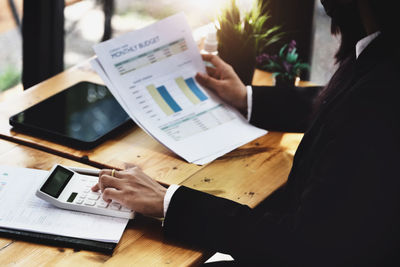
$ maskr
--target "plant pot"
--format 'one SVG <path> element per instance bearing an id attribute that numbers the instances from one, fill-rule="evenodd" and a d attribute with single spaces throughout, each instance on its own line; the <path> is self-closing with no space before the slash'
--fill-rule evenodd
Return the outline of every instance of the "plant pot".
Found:
<path id="1" fill-rule="evenodd" d="M 285 78 L 281 76 L 276 76 L 275 79 L 275 87 L 284 88 L 292 88 L 296 87 L 297 76 L 291 79 Z"/>
<path id="2" fill-rule="evenodd" d="M 235 71 L 238 75 L 243 83 L 246 85 L 251 85 L 252 83 L 253 78 L 255 70 L 255 62 L 245 62 L 242 64 L 232 65 Z"/>

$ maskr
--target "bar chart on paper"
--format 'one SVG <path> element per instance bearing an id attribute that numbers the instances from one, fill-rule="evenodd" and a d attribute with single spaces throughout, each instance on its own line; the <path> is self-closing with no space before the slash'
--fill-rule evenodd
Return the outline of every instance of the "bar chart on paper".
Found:
<path id="1" fill-rule="evenodd" d="M 204 91 L 197 85 L 193 77 L 185 79 L 181 76 L 172 80 L 166 82 L 164 83 L 168 85 L 160 85 L 156 87 L 154 84 L 147 85 L 146 88 L 152 99 L 158 106 L 162 110 L 164 114 L 168 116 L 180 111 L 182 111 L 181 105 L 186 107 L 189 105 L 196 105 L 208 99 L 208 97 Z M 175 98 L 171 95 L 170 91 L 174 92 Z M 178 101 L 182 103 L 178 105 Z"/>
<path id="2" fill-rule="evenodd" d="M 193 78 L 191 77 L 187 79 L 183 79 L 183 77 L 179 77 L 175 79 L 175 80 L 177 84 L 182 91 L 189 100 L 194 104 L 198 104 L 199 102 L 207 100 L 208 98 L 204 93 L 196 84 Z"/>
<path id="3" fill-rule="evenodd" d="M 161 109 L 167 116 L 173 114 L 173 113 L 181 111 L 182 109 L 171 96 L 167 90 L 164 86 L 155 87 L 154 85 L 148 85 L 146 88 L 153 99 Z"/>
<path id="4" fill-rule="evenodd" d="M 158 122 L 158 128 L 176 141 L 182 140 L 200 132 L 211 129 L 234 119 L 234 115 L 222 104 L 208 101 L 210 99 L 208 95 L 200 85 L 198 85 L 193 76 L 177 75 L 173 74 L 156 80 L 151 84 L 146 85 L 144 90 L 139 88 L 132 91 L 137 101 L 138 107 L 147 114 L 148 118 Z M 202 108 L 198 110 L 197 106 L 202 104 L 205 105 L 206 109 Z"/>
<path id="5" fill-rule="evenodd" d="M 202 165 L 209 162 L 233 149 L 266 133 L 267 132 L 250 125 L 240 113 L 222 100 L 217 95 L 203 87 L 195 78 L 196 74 L 206 72 L 205 65 L 199 52 L 197 44 L 193 39 L 192 32 L 183 13 L 179 13 L 144 28 L 126 34 L 94 46 L 97 57 L 91 61 L 92 65 L 102 78 L 126 111 L 139 126 L 161 143 L 189 162 Z"/>

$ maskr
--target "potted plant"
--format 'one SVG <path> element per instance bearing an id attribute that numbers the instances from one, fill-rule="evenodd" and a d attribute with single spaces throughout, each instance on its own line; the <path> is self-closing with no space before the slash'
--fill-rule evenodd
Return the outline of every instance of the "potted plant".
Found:
<path id="1" fill-rule="evenodd" d="M 267 4 L 260 0 L 255 1 L 253 6 L 250 11 L 245 12 L 241 12 L 235 0 L 231 0 L 230 4 L 219 16 L 216 23 L 218 43 L 218 52 L 220 57 L 232 66 L 238 75 L 245 84 L 251 84 L 256 62 L 256 55 L 261 53 L 269 45 L 278 41 L 282 35 L 279 31 L 279 26 L 269 28 L 266 23 L 270 17 L 267 10 Z"/>
<path id="2" fill-rule="evenodd" d="M 296 43 L 294 39 L 290 43 L 283 45 L 278 54 L 272 55 L 273 56 L 263 53 L 257 57 L 257 63 L 260 68 L 267 71 L 272 72 L 275 79 L 275 85 L 278 87 L 291 87 L 295 86 L 296 80 L 302 70 L 309 69 L 309 64 L 300 62 L 298 54 L 296 50 Z"/>

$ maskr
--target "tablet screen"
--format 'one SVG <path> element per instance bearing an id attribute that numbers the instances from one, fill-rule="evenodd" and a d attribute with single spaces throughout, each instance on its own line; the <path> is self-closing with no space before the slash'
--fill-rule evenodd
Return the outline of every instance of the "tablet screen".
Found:
<path id="1" fill-rule="evenodd" d="M 10 118 L 10 123 L 17 128 L 50 134 L 54 137 L 61 137 L 67 140 L 73 140 L 88 144 L 94 142 L 131 119 L 129 117 L 105 86 L 88 82 L 80 82 L 65 90 L 17 114 Z"/>

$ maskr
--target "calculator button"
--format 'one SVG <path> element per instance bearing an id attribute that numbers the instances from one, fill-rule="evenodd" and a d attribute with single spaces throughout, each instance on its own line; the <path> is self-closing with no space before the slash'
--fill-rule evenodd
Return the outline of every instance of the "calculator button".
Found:
<path id="1" fill-rule="evenodd" d="M 122 206 L 118 203 L 111 203 L 109 208 L 113 210 L 119 210 L 121 207 Z"/>
<path id="2" fill-rule="evenodd" d="M 88 206 L 93 206 L 97 203 L 95 201 L 91 200 L 86 200 L 84 204 Z"/>
<path id="3" fill-rule="evenodd" d="M 121 211 L 126 212 L 131 212 L 131 209 L 129 209 L 125 207 L 121 207 Z"/>
<path id="4" fill-rule="evenodd" d="M 88 196 L 89 201 L 90 200 L 98 200 L 100 196 L 99 195 L 91 194 Z"/>
<path id="5" fill-rule="evenodd" d="M 108 203 L 104 201 L 100 201 L 102 202 L 98 203 L 97 207 L 102 208 L 107 208 L 107 207 L 109 203 Z"/>
<path id="6" fill-rule="evenodd" d="M 83 193 L 89 193 L 90 191 L 90 189 L 88 188 L 84 190 Z"/>
<path id="7" fill-rule="evenodd" d="M 82 204 L 84 199 L 82 198 L 78 198 L 75 203 L 78 204 Z"/>
<path id="8" fill-rule="evenodd" d="M 82 194 L 78 197 L 82 198 L 86 198 L 87 196 L 87 194 L 85 193 Z"/>

